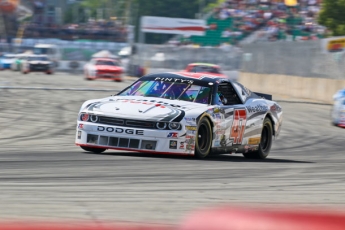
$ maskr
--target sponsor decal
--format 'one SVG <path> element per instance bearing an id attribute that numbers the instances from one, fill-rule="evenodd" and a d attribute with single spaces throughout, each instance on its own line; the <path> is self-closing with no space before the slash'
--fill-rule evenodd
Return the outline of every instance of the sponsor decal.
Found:
<path id="1" fill-rule="evenodd" d="M 213 109 L 213 112 L 216 113 L 220 113 L 220 109 L 221 108 L 217 107 Z"/>
<path id="2" fill-rule="evenodd" d="M 78 131 L 78 135 L 77 138 L 80 139 L 81 139 L 82 132 L 80 131 Z"/>
<path id="3" fill-rule="evenodd" d="M 84 124 L 79 124 L 78 127 L 79 129 L 83 129 L 84 128 Z"/>
<path id="4" fill-rule="evenodd" d="M 248 143 L 250 145 L 258 145 L 260 142 L 261 138 L 260 137 L 257 137 L 253 138 L 249 138 Z"/>
<path id="5" fill-rule="evenodd" d="M 183 118 L 185 119 L 185 121 L 190 123 L 191 122 L 196 122 L 196 118 L 187 117 Z"/>
<path id="6" fill-rule="evenodd" d="M 213 113 L 213 118 L 218 120 L 222 120 L 222 118 L 221 114 L 217 113 L 215 113 L 214 115 Z"/>
<path id="7" fill-rule="evenodd" d="M 186 134 L 192 135 L 195 135 L 197 131 L 189 130 L 188 131 L 187 129 Z"/>
<path id="8" fill-rule="evenodd" d="M 123 133 L 133 135 L 144 135 L 144 130 L 125 129 L 124 128 L 110 127 L 98 126 L 97 129 L 97 131 L 103 132 L 118 133 Z"/>
<path id="9" fill-rule="evenodd" d="M 179 150 L 180 149 L 185 149 L 185 142 L 180 142 Z"/>
<path id="10" fill-rule="evenodd" d="M 229 139 L 232 140 L 233 144 L 242 144 L 243 136 L 245 130 L 247 118 L 247 114 L 245 109 L 236 109 L 235 111 L 234 109 L 233 122 L 231 128 L 230 135 Z"/>
<path id="11" fill-rule="evenodd" d="M 158 81 L 162 81 L 173 82 L 177 82 L 189 84 L 193 84 L 194 81 L 192 80 L 187 79 L 173 78 L 165 78 L 157 77 L 153 80 Z"/>
<path id="12" fill-rule="evenodd" d="M 177 132 L 173 132 L 171 133 L 170 133 L 166 136 L 169 138 L 178 138 L 178 133 Z"/>
<path id="13" fill-rule="evenodd" d="M 177 149 L 177 141 L 170 140 L 169 147 L 169 149 Z"/>
<path id="14" fill-rule="evenodd" d="M 195 126 L 186 126 L 186 130 L 195 131 L 197 130 L 197 127 Z"/>
<path id="15" fill-rule="evenodd" d="M 264 112 L 268 111 L 268 107 L 266 105 L 262 105 L 258 104 L 260 105 L 250 106 L 246 106 L 247 109 L 249 113 L 253 113 Z"/>
<path id="16" fill-rule="evenodd" d="M 187 140 L 186 138 L 186 151 L 189 151 L 190 152 L 194 150 L 195 148 L 195 141 L 194 136 L 186 136 Z"/>
<path id="17" fill-rule="evenodd" d="M 215 132 L 217 136 L 218 135 L 224 135 L 226 130 L 222 129 L 220 129 Z"/>

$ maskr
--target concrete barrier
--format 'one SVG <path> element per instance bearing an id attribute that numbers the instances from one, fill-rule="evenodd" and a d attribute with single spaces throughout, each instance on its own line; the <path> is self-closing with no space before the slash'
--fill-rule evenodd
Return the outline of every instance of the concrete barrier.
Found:
<path id="1" fill-rule="evenodd" d="M 274 100 L 274 95 L 280 95 L 295 98 L 312 100 L 327 103 L 333 103 L 333 95 L 339 90 L 345 88 L 345 80 L 330 79 L 320 78 L 310 78 L 294 76 L 280 75 L 261 74 L 249 73 L 241 72 L 239 78 L 239 82 L 247 87 L 252 91 L 265 93 L 272 94 Z"/>

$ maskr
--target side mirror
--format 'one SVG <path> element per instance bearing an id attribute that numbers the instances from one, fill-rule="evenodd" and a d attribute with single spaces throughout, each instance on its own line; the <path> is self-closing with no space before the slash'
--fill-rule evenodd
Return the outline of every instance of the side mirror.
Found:
<path id="1" fill-rule="evenodd" d="M 226 105 L 227 103 L 227 99 L 224 97 L 221 101 L 223 105 Z"/>

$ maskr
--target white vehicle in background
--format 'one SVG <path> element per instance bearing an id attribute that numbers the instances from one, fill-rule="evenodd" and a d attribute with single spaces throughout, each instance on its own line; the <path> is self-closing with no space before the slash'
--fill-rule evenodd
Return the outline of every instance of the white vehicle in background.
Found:
<path id="1" fill-rule="evenodd" d="M 23 62 L 21 66 L 21 71 L 23 74 L 27 74 L 31 72 L 43 72 L 47 74 L 53 74 L 54 72 L 54 66 L 52 61 L 50 61 L 47 55 L 31 55 L 25 60 Z"/>
<path id="2" fill-rule="evenodd" d="M 57 45 L 49 44 L 36 44 L 34 47 L 34 51 L 33 49 L 34 54 L 41 55 L 47 55 L 50 60 L 55 64 L 55 67 L 57 67 L 58 63 L 61 59 L 61 52 Z"/>
<path id="3" fill-rule="evenodd" d="M 334 101 L 333 109 L 332 107 L 332 112 L 331 117 L 332 115 L 332 121 L 333 125 L 345 128 L 345 89 L 341 89 L 343 90 L 339 90 L 333 97 Z"/>

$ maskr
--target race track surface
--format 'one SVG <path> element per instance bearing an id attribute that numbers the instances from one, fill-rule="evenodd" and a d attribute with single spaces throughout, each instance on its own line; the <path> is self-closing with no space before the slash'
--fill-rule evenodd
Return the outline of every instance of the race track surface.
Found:
<path id="1" fill-rule="evenodd" d="M 74 145 L 75 128 L 78 110 L 84 100 L 109 96 L 112 92 L 93 91 L 0 89 L 0 122 L 1 126 L 0 145 L 0 219 L 28 219 L 113 220 L 173 223 L 179 220 L 196 208 L 219 204 L 256 205 L 262 206 L 274 204 L 286 205 L 290 204 L 319 209 L 321 207 L 345 209 L 345 163 L 344 138 L 345 130 L 332 126 L 330 122 L 330 105 L 323 105 L 281 102 L 284 112 L 284 120 L 281 135 L 274 145 L 267 160 L 248 160 L 239 155 L 226 155 L 210 157 L 202 161 L 189 157 L 164 156 L 118 151 L 108 151 L 103 154 L 86 153 Z M 0 85 L 66 88 L 70 87 L 120 90 L 134 80 L 128 79 L 122 83 L 107 81 L 84 81 L 81 75 L 58 73 L 54 75 L 35 73 L 24 75 L 4 70 L 0 75 Z"/>

